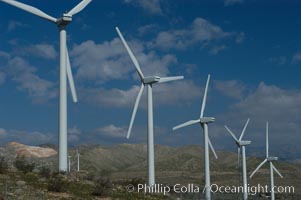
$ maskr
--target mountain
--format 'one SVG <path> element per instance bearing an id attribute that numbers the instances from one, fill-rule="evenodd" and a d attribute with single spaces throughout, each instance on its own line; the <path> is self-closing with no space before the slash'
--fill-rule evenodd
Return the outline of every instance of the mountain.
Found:
<path id="1" fill-rule="evenodd" d="M 12 157 L 23 156 L 27 158 L 46 158 L 51 157 L 56 155 L 57 153 L 54 149 L 46 147 L 30 146 L 15 142 L 11 142 L 7 144 L 5 148 L 2 148 L 0 152 L 1 152 L 2 155 L 12 154 L 14 156 Z"/>
<path id="2" fill-rule="evenodd" d="M 93 177 L 101 175 L 109 177 L 113 181 L 123 181 L 138 178 L 142 181 L 147 181 L 147 148 L 146 144 L 121 144 L 113 146 L 87 145 L 82 145 L 78 147 L 80 154 L 80 169 Z M 196 145 L 178 147 L 174 147 L 159 145 L 155 145 L 155 162 L 156 178 L 157 182 L 171 185 L 176 183 L 187 184 L 189 183 L 204 184 L 204 149 Z M 240 185 L 241 181 L 240 170 L 237 169 L 237 154 L 233 152 L 221 151 L 217 151 L 218 160 L 210 152 L 211 183 L 226 185 Z M 0 149 L 1 154 L 10 152 L 13 158 L 17 155 L 24 155 L 28 157 L 35 158 L 35 162 L 48 163 L 52 169 L 57 169 L 57 154 L 55 150 L 48 147 L 38 147 L 28 146 L 16 143 L 10 143 Z M 282 186 L 291 185 L 297 188 L 301 189 L 301 165 L 287 162 L 281 160 L 274 163 L 284 177 L 283 180 L 275 174 L 275 183 Z M 249 184 L 269 184 L 269 169 L 266 164 L 253 178 L 249 180 Z M 263 159 L 255 157 L 247 157 L 247 169 L 249 175 Z M 71 169 L 75 171 L 77 166 L 76 148 L 69 149 L 69 155 L 71 155 Z"/>

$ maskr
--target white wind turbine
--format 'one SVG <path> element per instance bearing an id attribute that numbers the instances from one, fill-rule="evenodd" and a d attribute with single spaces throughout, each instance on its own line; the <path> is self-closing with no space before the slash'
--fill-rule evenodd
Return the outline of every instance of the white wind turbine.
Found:
<path id="1" fill-rule="evenodd" d="M 59 93 L 59 171 L 63 172 L 67 172 L 67 83 L 66 76 L 68 79 L 72 95 L 73 101 L 77 103 L 77 97 L 74 84 L 70 63 L 66 41 L 66 27 L 72 20 L 72 16 L 76 14 L 85 8 L 92 0 L 83 0 L 78 4 L 70 11 L 64 14 L 59 18 L 55 18 L 34 7 L 25 4 L 14 0 L 0 0 L 1 1 L 21 9 L 45 19 L 50 21 L 54 23 L 59 29 L 60 35 L 60 65 L 59 80 L 60 84 Z"/>
<path id="2" fill-rule="evenodd" d="M 268 136 L 268 132 L 269 126 L 267 121 L 266 126 L 266 157 L 258 166 L 252 173 L 250 176 L 251 179 L 255 173 L 267 162 L 269 162 L 270 166 L 270 186 L 271 200 L 275 200 L 274 187 L 274 176 L 273 172 L 275 171 L 282 179 L 283 177 L 279 171 L 276 168 L 273 164 L 272 162 L 278 160 L 278 157 L 270 157 L 269 154 L 269 147 Z"/>
<path id="3" fill-rule="evenodd" d="M 205 157 L 204 161 L 205 167 L 205 198 L 206 200 L 210 200 L 211 199 L 210 186 L 210 165 L 209 154 L 209 150 L 208 143 L 210 147 L 216 159 L 217 159 L 217 156 L 210 140 L 208 134 L 208 123 L 214 122 L 216 118 L 212 117 L 204 117 L 204 112 L 206 104 L 207 94 L 210 79 L 210 75 L 209 73 L 207 80 L 202 103 L 201 111 L 199 119 L 191 120 L 189 121 L 174 127 L 173 130 L 174 130 L 187 126 L 199 123 L 202 127 L 204 131 L 204 143 L 205 153 L 204 157 Z"/>
<path id="4" fill-rule="evenodd" d="M 72 156 L 68 155 L 68 171 L 70 174 L 71 170 L 71 157 Z"/>
<path id="5" fill-rule="evenodd" d="M 79 160 L 80 154 L 77 148 L 77 171 L 79 171 L 80 167 Z"/>
<path id="6" fill-rule="evenodd" d="M 137 97 L 135 103 L 131 119 L 130 124 L 127 135 L 127 138 L 129 138 L 135 117 L 141 97 L 143 91 L 145 86 L 147 87 L 148 107 L 148 162 L 148 185 L 152 187 L 155 183 L 155 172 L 154 159 L 154 155 L 153 124 L 153 107 L 152 88 L 153 84 L 167 82 L 182 79 L 185 77 L 181 76 L 166 77 L 152 76 L 144 76 L 140 68 L 140 66 L 136 58 L 129 47 L 118 27 L 116 27 L 116 30 L 131 59 L 141 80 L 141 87 Z"/>
<path id="7" fill-rule="evenodd" d="M 250 144 L 251 144 L 251 141 L 242 140 L 243 137 L 246 129 L 248 125 L 249 121 L 249 119 L 248 119 L 243 129 L 239 138 L 238 140 L 237 138 L 233 132 L 226 126 L 225 127 L 227 131 L 228 131 L 235 141 L 237 146 L 238 154 L 238 166 L 240 163 L 240 149 L 242 149 L 242 171 L 243 177 L 242 175 L 243 183 L 243 199 L 246 200 L 248 199 L 247 181 L 246 161 L 246 158 L 245 147 Z"/>

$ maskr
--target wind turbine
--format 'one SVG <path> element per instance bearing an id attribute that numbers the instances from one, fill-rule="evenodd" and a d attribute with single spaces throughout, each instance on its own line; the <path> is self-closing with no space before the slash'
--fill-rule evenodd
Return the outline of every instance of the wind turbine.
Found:
<path id="1" fill-rule="evenodd" d="M 209 150 L 208 143 L 210 147 L 216 159 L 217 159 L 217 156 L 208 135 L 208 123 L 214 122 L 216 118 L 212 117 L 204 117 L 204 112 L 206 104 L 206 102 L 208 87 L 210 79 L 210 75 L 209 73 L 207 80 L 203 99 L 202 104 L 200 116 L 198 119 L 188 121 L 184 123 L 177 126 L 173 127 L 173 130 L 176 130 L 180 128 L 199 123 L 202 127 L 204 131 L 204 143 L 205 153 L 204 157 L 205 157 L 204 161 L 205 167 L 205 198 L 206 200 L 210 200 L 211 199 L 210 186 L 210 167 L 209 154 Z"/>
<path id="2" fill-rule="evenodd" d="M 80 154 L 77 148 L 77 171 L 79 171 L 79 166 L 80 168 L 79 161 Z"/>
<path id="3" fill-rule="evenodd" d="M 242 176 L 243 182 L 243 199 L 246 200 L 248 199 L 247 181 L 246 163 L 246 158 L 245 147 L 250 144 L 251 144 L 251 141 L 242 140 L 243 137 L 246 129 L 248 125 L 249 121 L 249 118 L 246 122 L 244 127 L 238 140 L 237 138 L 233 132 L 226 126 L 225 127 L 227 131 L 228 131 L 235 141 L 237 146 L 238 154 L 238 167 L 240 163 L 240 149 L 242 149 L 242 170 L 243 178 Z"/>
<path id="4" fill-rule="evenodd" d="M 128 140 L 129 139 L 133 124 L 138 107 L 141 97 L 143 91 L 145 86 L 147 87 L 148 105 L 148 185 L 152 187 L 155 183 L 155 177 L 154 154 L 154 143 L 153 136 L 154 132 L 153 127 L 153 107 L 152 88 L 153 84 L 179 80 L 185 78 L 182 76 L 165 77 L 153 76 L 144 76 L 140 68 L 140 66 L 136 58 L 129 47 L 118 27 L 116 27 L 116 30 L 131 59 L 141 80 L 141 87 L 137 97 L 135 103 L 131 119 L 130 124 L 127 135 Z"/>
<path id="5" fill-rule="evenodd" d="M 70 174 L 71 170 L 71 157 L 72 156 L 68 155 L 68 171 Z"/>
<path id="6" fill-rule="evenodd" d="M 250 176 L 251 179 L 255 173 L 266 163 L 269 162 L 270 166 L 270 186 L 271 200 L 275 200 L 274 187 L 274 176 L 273 172 L 275 171 L 282 179 L 283 177 L 279 171 L 276 168 L 273 164 L 273 161 L 277 161 L 278 159 L 278 157 L 270 157 L 269 154 L 269 147 L 268 136 L 268 132 L 269 126 L 267 121 L 266 126 L 266 157 L 258 166 L 252 173 Z"/>
<path id="7" fill-rule="evenodd" d="M 60 35 L 60 63 L 59 80 L 60 84 L 59 93 L 59 172 L 67 172 L 67 82 L 66 77 L 68 77 L 70 87 L 72 96 L 74 102 L 77 102 L 77 97 L 74 84 L 70 63 L 66 41 L 66 27 L 72 20 L 72 16 L 76 14 L 85 8 L 92 0 L 83 0 L 78 4 L 74 8 L 68 12 L 63 14 L 61 18 L 55 18 L 34 7 L 25 4 L 14 0 L 0 0 L 1 1 L 16 7 L 47 20 L 54 23 L 59 29 Z"/>

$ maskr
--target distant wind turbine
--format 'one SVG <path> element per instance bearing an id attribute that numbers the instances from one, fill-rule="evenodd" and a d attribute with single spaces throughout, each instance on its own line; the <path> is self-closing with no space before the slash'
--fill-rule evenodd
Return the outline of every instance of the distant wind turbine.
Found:
<path id="1" fill-rule="evenodd" d="M 68 155 L 68 171 L 70 174 L 71 170 L 71 157 L 72 156 Z"/>
<path id="2" fill-rule="evenodd" d="M 249 119 L 248 119 L 243 129 L 239 138 L 238 140 L 237 138 L 233 132 L 226 126 L 225 127 L 227 131 L 228 131 L 235 141 L 236 142 L 238 153 L 237 151 L 238 157 L 238 167 L 240 163 L 240 149 L 242 149 L 242 165 L 243 183 L 243 199 L 246 200 L 248 199 L 247 181 L 246 161 L 246 158 L 245 147 L 250 144 L 251 144 L 251 141 L 248 141 L 242 140 L 243 137 L 246 129 L 248 125 L 249 121 Z"/>
<path id="3" fill-rule="evenodd" d="M 0 0 L 1 1 L 11 5 L 52 22 L 59 28 L 60 36 L 60 76 L 59 80 L 60 84 L 59 95 L 59 172 L 67 172 L 67 110 L 67 76 L 71 90 L 72 97 L 74 102 L 77 102 L 77 97 L 74 84 L 70 63 L 66 41 L 66 27 L 72 20 L 72 16 L 76 14 L 85 8 L 92 0 L 83 0 L 78 4 L 70 11 L 64 14 L 59 18 L 55 18 L 34 7 L 25 4 L 14 0 Z"/>
<path id="4" fill-rule="evenodd" d="M 271 200 L 275 200 L 274 187 L 274 176 L 273 172 L 275 171 L 282 179 L 283 177 L 279 171 L 276 168 L 273 163 L 273 161 L 277 161 L 278 159 L 278 157 L 270 157 L 269 154 L 269 146 L 268 137 L 269 125 L 267 121 L 266 126 L 266 157 L 258 166 L 252 173 L 250 176 L 251 179 L 255 173 L 267 162 L 269 162 L 270 166 L 270 186 Z"/>
<path id="5" fill-rule="evenodd" d="M 189 121 L 174 127 L 173 130 L 176 130 L 180 128 L 195 124 L 200 124 L 202 127 L 204 131 L 204 143 L 205 153 L 204 157 L 205 157 L 204 161 L 205 167 L 205 198 L 206 200 L 210 200 L 211 199 L 210 186 L 210 166 L 209 153 L 209 149 L 208 145 L 209 145 L 216 159 L 217 159 L 217 156 L 208 135 L 208 123 L 214 122 L 216 118 L 212 117 L 204 117 L 204 112 L 206 104 L 207 94 L 210 79 L 210 75 L 209 73 L 207 80 L 203 98 L 200 116 L 198 119 L 192 120 Z"/>
<path id="6" fill-rule="evenodd" d="M 128 137 L 129 139 L 132 128 L 135 117 L 139 104 L 141 97 L 143 91 L 145 86 L 147 87 L 148 105 L 148 185 L 152 187 L 155 183 L 155 172 L 154 159 L 154 155 L 153 124 L 153 107 L 152 88 L 153 84 L 179 80 L 185 78 L 182 76 L 165 77 L 153 76 L 144 76 L 140 68 L 140 66 L 136 58 L 129 47 L 118 27 L 116 27 L 116 30 L 131 59 L 141 80 L 141 87 L 137 97 L 135 103 L 131 119 L 130 124 L 127 135 L 127 139 Z"/>
<path id="7" fill-rule="evenodd" d="M 80 167 L 79 160 L 80 154 L 77 148 L 77 171 L 81 170 L 80 169 Z"/>

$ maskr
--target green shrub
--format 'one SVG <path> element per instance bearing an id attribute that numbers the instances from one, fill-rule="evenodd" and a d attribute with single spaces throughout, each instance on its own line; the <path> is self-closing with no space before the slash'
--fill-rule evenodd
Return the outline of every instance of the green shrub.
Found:
<path id="1" fill-rule="evenodd" d="M 22 157 L 18 156 L 16 159 L 15 163 L 15 167 L 19 170 L 23 172 L 25 174 L 33 171 L 35 167 L 35 163 L 31 162 L 28 162 L 23 155 Z"/>
<path id="2" fill-rule="evenodd" d="M 50 168 L 46 167 L 47 166 L 42 166 L 39 171 L 39 175 L 42 177 L 47 178 L 51 177 L 50 176 L 51 171 Z"/>
<path id="3" fill-rule="evenodd" d="M 111 182 L 109 178 L 98 178 L 95 182 L 95 186 L 93 192 L 92 190 L 92 195 L 99 196 L 103 196 L 108 195 L 109 191 L 109 190 L 112 186 Z"/>
<path id="4" fill-rule="evenodd" d="M 8 168 L 8 163 L 4 156 L 1 156 L 0 159 L 0 174 L 5 174 L 3 173 L 7 172 Z"/>
<path id="5" fill-rule="evenodd" d="M 64 181 L 62 176 L 60 174 L 56 173 L 55 173 L 53 174 L 52 175 L 50 179 L 49 179 L 47 187 L 48 191 L 55 192 L 66 192 L 66 185 L 67 187 L 66 181 Z"/>

